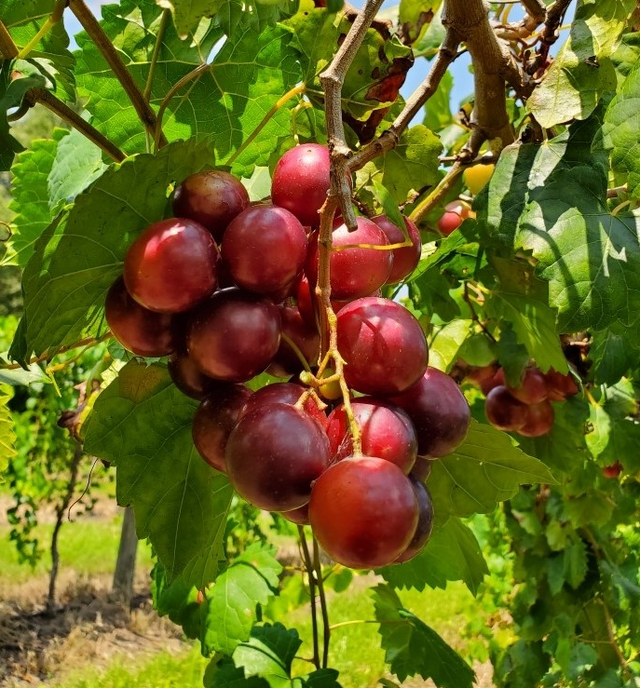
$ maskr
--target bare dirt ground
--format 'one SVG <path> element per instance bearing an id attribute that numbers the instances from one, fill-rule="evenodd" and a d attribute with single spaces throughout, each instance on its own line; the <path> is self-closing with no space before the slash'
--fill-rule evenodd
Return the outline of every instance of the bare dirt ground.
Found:
<path id="1" fill-rule="evenodd" d="M 46 579 L 35 579 L 17 588 L 9 601 L 0 601 L 0 687 L 14 688 L 38 685 L 51 685 L 64 679 L 70 668 L 78 668 L 88 664 L 105 670 L 116 658 L 123 662 L 152 655 L 165 650 L 177 653 L 184 652 L 190 647 L 181 638 L 180 629 L 167 620 L 159 618 L 151 606 L 147 578 L 137 581 L 137 594 L 129 611 L 109 593 L 111 580 L 105 576 L 78 579 L 71 575 L 63 575 L 60 580 L 59 606 L 50 614 L 32 601 L 44 599 L 47 583 Z"/>

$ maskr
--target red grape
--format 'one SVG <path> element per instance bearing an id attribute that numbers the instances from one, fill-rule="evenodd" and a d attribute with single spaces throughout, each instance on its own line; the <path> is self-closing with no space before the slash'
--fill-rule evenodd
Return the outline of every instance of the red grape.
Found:
<path id="1" fill-rule="evenodd" d="M 342 308 L 337 317 L 338 348 L 345 361 L 345 379 L 350 387 L 360 392 L 376 396 L 398 394 L 418 382 L 427 368 L 428 350 L 425 336 L 416 318 L 404 307 L 390 300 L 376 297 L 367 297 L 356 300 Z"/>
<path id="2" fill-rule="evenodd" d="M 194 443 L 199 453 L 209 465 L 222 472 L 226 472 L 225 449 L 229 435 L 237 423 L 245 404 L 251 395 L 251 390 L 241 385 L 233 385 L 221 384 L 205 397 L 194 414 L 192 425 L 192 434 Z"/>
<path id="3" fill-rule="evenodd" d="M 394 259 L 391 251 L 366 248 L 350 248 L 343 250 L 332 250 L 330 263 L 332 299 L 347 301 L 370 295 L 388 281 Z M 333 249 L 343 246 L 363 244 L 385 246 L 390 244 L 383 231 L 372 221 L 362 217 L 357 218 L 358 229 L 350 233 L 344 223 L 333 231 Z M 309 252 L 305 270 L 311 285 L 316 285 L 318 277 L 318 238 L 316 232 L 309 239 Z"/>
<path id="4" fill-rule="evenodd" d="M 487 395 L 485 402 L 485 411 L 488 421 L 495 427 L 501 430 L 508 431 L 513 431 L 517 430 L 523 426 L 527 419 L 527 405 L 513 397 L 508 388 L 503 385 L 498 385 L 491 390 Z"/>
<path id="5" fill-rule="evenodd" d="M 464 396 L 452 378 L 437 369 L 429 367 L 419 382 L 399 396 L 393 397 L 392 400 L 406 411 L 414 424 L 418 440 L 418 453 L 422 456 L 437 458 L 450 454 L 462 443 L 467 434 L 471 418 L 469 406 Z"/>
<path id="6" fill-rule="evenodd" d="M 420 233 L 416 225 L 410 219 L 405 217 L 404 220 L 407 231 L 413 245 L 392 250 L 393 262 L 391 272 L 387 280 L 387 284 L 394 284 L 400 282 L 411 274 L 418 264 L 420 259 L 422 243 Z M 384 232 L 390 244 L 402 243 L 406 240 L 401 230 L 388 219 L 386 215 L 380 215 L 372 219 Z"/>
<path id="7" fill-rule="evenodd" d="M 226 462 L 228 475 L 237 492 L 247 501 L 260 508 L 273 511 L 287 511 L 301 507 L 309 501 L 312 484 L 329 465 L 329 444 L 326 434 L 317 422 L 303 412 L 290 405 L 279 403 L 269 403 L 260 406 L 243 415 L 229 437 L 226 449 Z"/>
<path id="8" fill-rule="evenodd" d="M 548 395 L 548 390 L 545 378 L 539 369 L 532 367 L 527 367 L 525 371 L 519 386 L 513 387 L 507 384 L 509 391 L 513 397 L 526 404 L 535 404 L 545 400 Z"/>
<path id="9" fill-rule="evenodd" d="M 518 433 L 527 437 L 538 437 L 547 434 L 553 426 L 554 420 L 554 412 L 552 404 L 548 399 L 541 402 L 525 406 L 526 410 L 526 421 L 523 426 L 516 430 Z"/>
<path id="10" fill-rule="evenodd" d="M 217 242 L 221 241 L 224 231 L 231 221 L 241 212 L 249 206 L 249 197 L 245 188 L 239 180 L 229 173 L 219 170 L 213 170 L 194 174 L 188 177 L 176 188 L 173 201 L 174 216 L 189 218 L 205 226 L 213 235 Z"/>
<path id="11" fill-rule="evenodd" d="M 548 391 L 548 399 L 555 401 L 565 401 L 566 397 L 578 394 L 579 389 L 571 374 L 566 375 L 558 372 L 553 369 L 544 374 L 544 376 Z"/>
<path id="12" fill-rule="evenodd" d="M 290 291 L 301 272 L 306 259 L 307 249 L 307 239 L 305 230 L 295 216 L 285 209 L 272 206 L 255 206 L 245 210 L 236 217 L 227 228 L 222 246 L 222 257 L 228 268 L 234 282 L 240 287 L 250 291 L 269 295 L 283 293 L 283 297 Z"/>
<path id="13" fill-rule="evenodd" d="M 277 163 L 272 178 L 271 198 L 274 204 L 286 209 L 295 215 L 303 225 L 315 226 L 319 224 L 319 212 L 326 199 L 330 184 L 330 159 L 327 147 L 319 144 L 307 143 L 295 147 L 286 152 Z"/>
<path id="14" fill-rule="evenodd" d="M 430 494 L 423 482 L 411 474 L 409 477 L 417 498 L 419 515 L 416 530 L 412 539 L 407 548 L 395 561 L 401 563 L 408 561 L 420 553 L 430 538 L 433 529 L 434 515 L 433 505 Z"/>
<path id="15" fill-rule="evenodd" d="M 309 508 L 307 503 L 301 507 L 284 512 L 280 512 L 280 515 L 286 519 L 298 525 L 309 525 Z"/>
<path id="16" fill-rule="evenodd" d="M 616 462 L 616 463 L 603 467 L 602 471 L 603 477 L 610 479 L 617 479 L 623 471 L 623 466 L 620 462 Z"/>
<path id="17" fill-rule="evenodd" d="M 113 335 L 124 348 L 139 356 L 154 357 L 161 357 L 172 353 L 175 348 L 175 340 L 173 328 L 173 315 L 166 313 L 160 313 L 149 310 L 138 304 L 127 291 L 123 279 L 119 278 L 110 288 L 106 297 L 105 310 L 105 317 Z"/>
<path id="18" fill-rule="evenodd" d="M 210 233 L 199 223 L 187 219 L 174 218 L 151 224 L 131 245 L 124 260 L 124 278 L 127 289 L 135 300 L 148 309 L 161 312 L 180 312 L 189 310 L 212 293 L 217 285 L 217 263 L 219 259 L 219 251 Z"/>
<path id="19" fill-rule="evenodd" d="M 268 298 L 246 293 L 234 288 L 230 288 L 215 293 L 209 300 L 193 312 L 187 335 L 187 346 L 189 354 L 200 370 L 210 377 L 231 382 L 243 382 L 266 369 L 279 348 L 281 323 L 277 306 Z"/>
<path id="20" fill-rule="evenodd" d="M 415 533 L 418 520 L 418 504 L 411 482 L 397 465 L 376 457 L 361 456 L 346 458 L 330 466 L 314 483 L 309 508 L 309 518 L 314 534 L 325 551 L 337 562 L 353 568 L 371 568 L 384 566 L 392 562 L 405 551 Z"/>
<path id="21" fill-rule="evenodd" d="M 417 451 L 417 440 L 414 428 L 407 414 L 394 405 L 368 397 L 361 397 L 352 401 L 351 405 L 356 422 L 361 432 L 362 450 L 365 455 L 377 457 L 393 462 L 408 474 L 416 461 Z M 353 444 L 346 412 L 342 404 L 331 412 L 328 419 L 327 432 L 331 447 L 332 458 L 337 461 L 353 454 Z"/>

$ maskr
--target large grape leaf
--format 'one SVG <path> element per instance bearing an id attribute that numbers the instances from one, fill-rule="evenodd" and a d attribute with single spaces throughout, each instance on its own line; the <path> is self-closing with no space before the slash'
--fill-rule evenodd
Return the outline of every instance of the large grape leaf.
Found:
<path id="1" fill-rule="evenodd" d="M 168 102 L 162 123 L 164 133 L 169 141 L 204 134 L 214 134 L 216 164 L 224 164 L 236 152 L 279 99 L 300 81 L 301 74 L 295 51 L 289 47 L 291 35 L 281 27 L 274 26 L 263 30 L 254 13 L 243 12 L 235 5 L 224 3 L 229 12 L 223 12 L 187 41 L 180 40 L 172 23 L 166 27 L 156 64 L 150 100 L 156 110 L 175 85 L 205 61 L 210 65 L 189 82 Z M 86 34 L 80 33 L 77 38 L 81 50 L 78 54 L 78 84 L 82 94 L 89 98 L 87 108 L 93 116 L 92 123 L 126 152 L 143 152 L 147 144 L 144 129 L 114 74 L 106 66 L 96 47 Z M 141 90 L 145 88 L 150 64 L 162 22 L 162 10 L 151 0 L 137 2 L 126 0 L 120 4 L 102 7 L 102 28 L 113 42 Z M 296 101 L 290 101 L 272 116 L 259 135 L 235 160 L 234 173 L 249 177 L 255 165 L 264 165 L 277 146 L 278 137 L 291 130 L 291 108 Z M 232 32 L 221 47 L 215 45 L 224 35 L 225 30 Z"/>
<path id="2" fill-rule="evenodd" d="M 86 426 L 85 451 L 116 465 L 118 504 L 133 506 L 138 537 L 149 538 L 171 581 L 182 574 L 184 583 L 202 589 L 216 577 L 219 561 L 223 556 L 222 542 L 228 509 L 233 491 L 225 475 L 211 469 L 198 454 L 191 439 L 191 422 L 197 403 L 182 394 L 172 383 L 165 367 L 132 361 L 123 368 L 116 379 L 97 399 Z"/>
<path id="3" fill-rule="evenodd" d="M 78 131 L 74 129 L 69 135 L 60 141 L 56 153 L 55 160 L 47 180 L 49 196 L 49 204 L 52 209 L 62 202 L 72 202 L 78 194 L 86 188 L 106 170 L 107 166 L 103 163 L 101 150 L 97 146 Z"/>
<path id="4" fill-rule="evenodd" d="M 617 95 L 610 104 L 606 112 L 604 126 L 605 142 L 612 150 L 612 165 L 615 170 L 627 174 L 628 191 L 630 196 L 635 199 L 640 199 L 640 63 L 636 62 Z"/>
<path id="5" fill-rule="evenodd" d="M 603 93 L 616 87 L 616 76 L 611 57 L 620 44 L 627 20 L 635 5 L 635 0 L 579 0 L 569 39 L 563 45 L 540 85 L 534 91 L 527 103 L 529 109 L 545 129 L 573 119 L 585 119 L 595 110 Z"/>
<path id="6" fill-rule="evenodd" d="M 385 660 L 390 666 L 391 670 L 402 682 L 409 676 L 421 675 L 425 680 L 431 677 L 438 688 L 471 688 L 475 678 L 474 671 L 437 633 L 404 607 L 394 590 L 389 586 L 381 584 L 372 589 L 376 618 L 380 623 L 379 633 L 382 639 L 382 646 L 385 651 Z"/>
<path id="7" fill-rule="evenodd" d="M 494 256 L 492 263 L 499 280 L 499 286 L 488 295 L 485 304 L 489 316 L 510 323 L 519 343 L 525 347 L 529 355 L 544 372 L 553 368 L 565 374 L 568 370 L 565 356 L 560 345 L 560 341 L 556 327 L 556 313 L 548 305 L 548 289 L 546 284 L 534 276 L 532 268 L 525 261 L 508 261 Z"/>
<path id="8" fill-rule="evenodd" d="M 246 677 L 257 676 L 263 678 L 271 688 L 292 688 L 292 682 L 290 676 L 292 663 L 297 651 L 302 643 L 296 630 L 286 628 L 279 623 L 253 627 L 249 640 L 238 645 L 232 655 L 235 665 L 243 668 Z"/>
<path id="9" fill-rule="evenodd" d="M 489 513 L 497 503 L 507 500 L 516 494 L 520 485 L 534 483 L 556 483 L 555 479 L 549 470 L 541 461 L 526 454 L 516 446 L 508 435 L 488 425 L 480 424 L 472 419 L 467 439 L 451 454 L 434 462 L 428 484 L 437 518 L 442 521 L 451 516 L 467 517 L 475 513 Z"/>
<path id="10" fill-rule="evenodd" d="M 640 313 L 640 249 L 639 245 L 640 213 L 621 212 L 614 216 L 606 205 L 607 179 L 606 157 L 599 144 L 599 120 L 595 117 L 588 122 L 571 129 L 545 145 L 514 145 L 504 150 L 488 188 L 478 202 L 479 219 L 486 221 L 489 233 L 514 251 L 523 250 L 530 252 L 537 261 L 537 274 L 549 282 L 549 305 L 558 310 L 558 326 L 561 331 L 573 332 L 588 328 L 602 329 L 617 321 L 626 327 L 637 320 Z"/>
<path id="11" fill-rule="evenodd" d="M 223 6 L 229 2 L 229 0 L 156 0 L 156 4 L 162 8 L 171 10 L 178 35 L 184 40 L 189 34 L 195 32 L 200 21 L 205 17 L 211 17 L 220 11 Z"/>
<path id="12" fill-rule="evenodd" d="M 69 39 L 63 23 L 63 16 L 51 26 L 28 54 L 25 61 L 18 60 L 15 67 L 21 71 L 26 61 L 51 82 L 51 86 L 58 96 L 71 102 L 76 101 L 74 69 L 76 61 L 69 49 Z M 53 13 L 57 0 L 4 0 L 0 9 L 0 19 L 9 30 L 12 38 L 19 48 L 24 48 L 36 35 Z"/>
<path id="13" fill-rule="evenodd" d="M 14 187 L 10 208 L 16 215 L 11 224 L 11 237 L 7 244 L 8 251 L 2 263 L 17 265 L 24 267 L 32 256 L 35 242 L 52 220 L 48 196 L 48 176 L 53 166 L 59 141 L 67 132 L 59 129 L 54 131 L 52 139 L 34 140 L 29 149 L 17 155 L 12 168 Z"/>
<path id="14" fill-rule="evenodd" d="M 427 586 L 434 588 L 446 588 L 447 582 L 461 580 L 465 583 L 474 596 L 488 570 L 481 550 L 473 531 L 458 518 L 452 517 L 434 531 L 429 542 L 422 552 L 408 562 L 383 568 L 379 572 L 387 582 L 396 588 L 414 588 L 421 591 Z"/>
<path id="15" fill-rule="evenodd" d="M 256 620 L 255 615 L 257 604 L 265 605 L 277 592 L 279 575 L 283 568 L 275 558 L 276 547 L 264 547 L 258 543 L 250 546 L 230 564 L 228 568 L 219 576 L 215 584 L 207 593 L 207 606 L 204 633 L 202 638 L 203 650 L 208 656 L 213 650 L 231 655 L 239 643 L 249 639 L 252 627 Z"/>
<path id="16" fill-rule="evenodd" d="M 34 351 L 38 356 L 45 351 L 53 353 L 60 347 L 99 332 L 102 320 L 104 300 L 109 287 L 121 271 L 124 256 L 130 244 L 145 227 L 164 216 L 169 185 L 213 164 L 214 158 L 208 141 L 192 141 L 172 143 L 162 149 L 157 156 L 142 155 L 109 169 L 87 190 L 79 195 L 73 208 L 60 214 L 36 242 L 35 251 L 25 269 L 23 281 L 25 308 L 21 329 L 12 347 L 11 356 L 24 358 Z"/>
<path id="17" fill-rule="evenodd" d="M 7 405 L 9 401 L 13 396 L 11 388 L 4 384 L 0 384 L 0 483 L 4 482 L 3 475 L 7 468 L 10 460 L 16 454 L 15 445 L 16 438 L 13 423 L 13 419 Z"/>

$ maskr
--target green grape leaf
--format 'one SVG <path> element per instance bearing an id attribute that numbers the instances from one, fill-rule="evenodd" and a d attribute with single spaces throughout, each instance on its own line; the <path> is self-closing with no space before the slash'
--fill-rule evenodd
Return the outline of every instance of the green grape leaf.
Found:
<path id="1" fill-rule="evenodd" d="M 589 429 L 585 437 L 587 446 L 592 456 L 596 459 L 604 452 L 610 440 L 611 422 L 609 414 L 600 405 L 592 404 L 588 407 L 590 412 L 588 421 Z"/>
<path id="2" fill-rule="evenodd" d="M 380 622 L 379 630 L 382 646 L 385 651 L 385 660 L 390 666 L 391 670 L 402 683 L 407 677 L 419 674 L 424 679 L 432 678 L 435 684 L 442 688 L 471 688 L 475 678 L 475 674 L 471 667 L 432 629 L 410 612 L 404 608 L 395 591 L 389 586 L 381 584 L 372 589 L 376 620 Z"/>
<path id="3" fill-rule="evenodd" d="M 584 120 L 595 110 L 603 93 L 616 88 L 616 76 L 611 57 L 620 44 L 627 20 L 635 5 L 635 0 L 603 0 L 595 3 L 590 0 L 579 0 L 569 39 L 563 45 L 540 85 L 534 91 L 526 104 L 542 127 L 547 128 L 576 119 Z"/>
<path id="4" fill-rule="evenodd" d="M 443 149 L 439 138 L 423 125 L 419 124 L 406 130 L 401 137 L 398 146 L 375 160 L 374 165 L 382 175 L 382 183 L 398 205 L 404 204 L 411 192 L 421 192 L 437 184 L 440 180 L 439 159 Z"/>
<path id="5" fill-rule="evenodd" d="M 28 386 L 34 383 L 41 384 L 50 384 L 55 381 L 35 362 L 26 368 L 0 368 L 0 384 L 6 384 L 11 386 L 22 385 Z M 4 353 L 0 355 L 0 364 L 4 365 L 9 363 L 7 354 Z"/>
<path id="6" fill-rule="evenodd" d="M 224 165 L 234 155 L 233 172 L 239 176 L 250 176 L 256 165 L 266 165 L 281 136 L 291 130 L 291 109 L 296 103 L 295 99 L 289 100 L 270 117 L 261 131 L 243 150 L 239 150 L 277 102 L 299 82 L 301 77 L 295 51 L 289 46 L 292 37 L 283 27 L 274 26 L 261 30 L 258 12 L 242 12 L 240 7 L 226 2 L 226 10 L 185 41 L 180 40 L 172 23 L 165 29 L 151 90 L 150 104 L 158 109 L 175 84 L 202 65 L 218 40 L 225 35 L 219 23 L 232 23 L 230 36 L 208 64 L 168 102 L 162 121 L 162 130 L 169 141 L 212 134 L 216 165 Z M 78 84 L 80 92 L 88 99 L 87 108 L 93 116 L 92 123 L 127 153 L 146 151 L 146 134 L 132 106 L 113 73 L 106 69 L 99 51 L 86 34 L 80 33 L 77 38 L 81 51 L 78 55 Z M 140 89 L 144 89 L 158 33 L 162 25 L 162 10 L 151 0 L 140 2 L 126 0 L 119 5 L 109 5 L 102 8 L 103 18 L 101 25 L 116 47 Z"/>
<path id="7" fill-rule="evenodd" d="M 549 283 L 549 305 L 558 310 L 558 327 L 560 331 L 573 332 L 588 328 L 602 329 L 616 322 L 626 326 L 637 320 L 640 309 L 640 252 L 638 240 L 640 213 L 610 213 L 606 204 L 607 176 L 602 153 L 593 142 L 598 135 L 599 120 L 595 117 L 588 122 L 572 128 L 546 146 L 523 145 L 510 147 L 504 150 L 488 187 L 488 193 L 482 195 L 477 205 L 479 216 L 495 239 L 510 246 L 510 250 L 530 252 L 537 261 L 537 274 Z"/>
<path id="8" fill-rule="evenodd" d="M 190 33 L 195 33 L 200 20 L 205 17 L 210 17 L 221 11 L 222 7 L 229 3 L 229 0 L 156 0 L 157 5 L 165 9 L 171 10 L 176 28 L 179 36 L 183 40 L 187 38 Z"/>
<path id="9" fill-rule="evenodd" d="M 516 446 L 508 435 L 488 425 L 480 424 L 472 419 L 467 439 L 450 455 L 434 461 L 428 485 L 433 501 L 435 513 L 443 520 L 450 516 L 466 517 L 476 513 L 487 513 L 494 509 L 496 503 L 504 501 L 515 495 L 522 484 L 539 483 L 557 483 L 550 471 L 541 461 L 526 454 Z"/>
<path id="10" fill-rule="evenodd" d="M 206 626 L 202 640 L 203 648 L 208 655 L 212 650 L 231 655 L 240 642 L 248 640 L 255 621 L 255 612 L 257 604 L 264 605 L 277 593 L 279 575 L 283 568 L 275 558 L 276 547 L 264 547 L 258 543 L 249 546 L 241 555 L 237 557 L 219 577 L 214 585 L 207 593 Z"/>
<path id="11" fill-rule="evenodd" d="M 290 675 L 292 662 L 302 642 L 299 638 L 298 633 L 295 629 L 287 629 L 279 623 L 253 627 L 250 638 L 238 645 L 232 655 L 235 665 L 243 668 L 245 677 L 257 676 L 264 679 L 271 688 L 290 688 L 292 684 Z"/>
<path id="12" fill-rule="evenodd" d="M 566 580 L 573 589 L 577 589 L 586 577 L 588 565 L 587 550 L 585 543 L 580 539 L 575 539 L 564 551 L 564 572 Z"/>
<path id="13" fill-rule="evenodd" d="M 203 626 L 205 609 L 202 595 L 195 586 L 187 584 L 181 575 L 170 582 L 165 568 L 160 562 L 156 562 L 151 572 L 151 592 L 154 607 L 160 616 L 168 616 L 172 622 L 181 626 L 186 636 L 193 639 L 200 638 Z"/>
<path id="14" fill-rule="evenodd" d="M 448 373 L 459 358 L 462 349 L 466 341 L 470 338 L 474 331 L 475 324 L 473 320 L 467 319 L 456 319 L 446 324 L 435 333 L 429 344 L 429 365 Z"/>
<path id="15" fill-rule="evenodd" d="M 102 153 L 97 146 L 78 131 L 74 130 L 67 136 L 61 140 L 56 151 L 55 160 L 48 178 L 49 205 L 53 209 L 60 203 L 71 202 L 106 170 L 107 166 L 102 161 Z"/>
<path id="16" fill-rule="evenodd" d="M 20 353 L 28 357 L 33 350 L 38 356 L 47 350 L 53 355 L 60 347 L 100 333 L 103 326 L 103 306 L 108 289 L 121 272 L 125 253 L 136 236 L 152 222 L 162 219 L 166 211 L 168 186 L 210 165 L 213 159 L 208 141 L 191 140 L 167 145 L 156 155 L 141 155 L 109 169 L 87 190 L 78 196 L 72 210 L 61 213 L 36 241 L 35 250 L 25 269 L 23 283 L 25 306 L 23 324 L 24 343 L 18 336 L 10 350 L 14 359 Z"/>
<path id="17" fill-rule="evenodd" d="M 48 176 L 54 164 L 57 147 L 61 139 L 68 132 L 56 129 L 51 139 L 33 141 L 30 148 L 16 156 L 12 169 L 14 177 L 14 193 L 9 207 L 16 215 L 12 222 L 12 233 L 8 243 L 8 251 L 2 263 L 22 266 L 24 268 L 33 254 L 35 242 L 50 223 L 52 219 L 48 195 Z"/>
<path id="18" fill-rule="evenodd" d="M 611 160 L 613 169 L 627 175 L 628 193 L 632 199 L 640 199 L 640 116 L 639 112 L 640 100 L 638 95 L 640 91 L 640 64 L 636 62 L 635 66 L 626 79 L 616 96 L 612 101 L 606 111 L 603 130 L 605 138 L 605 145 L 613 150 Z"/>
<path id="19" fill-rule="evenodd" d="M 3 475 L 7 468 L 12 457 L 16 455 L 15 443 L 16 438 L 13 419 L 7 405 L 13 395 L 11 387 L 0 383 L 0 483 L 5 481 Z"/>
<path id="20" fill-rule="evenodd" d="M 426 547 L 415 557 L 408 562 L 383 568 L 379 572 L 387 582 L 396 588 L 414 588 L 421 591 L 426 587 L 445 589 L 448 581 L 462 580 L 467 586 L 472 594 L 476 595 L 480 584 L 488 571 L 487 565 L 473 531 L 458 518 L 451 517 L 441 527 L 436 527 Z"/>
<path id="21" fill-rule="evenodd" d="M 489 294 L 486 300 L 487 314 L 491 317 L 510 322 L 518 342 L 525 347 L 530 357 L 535 359 L 537 366 L 546 373 L 551 367 L 564 374 L 568 371 L 566 359 L 560 344 L 560 339 L 556 327 L 556 313 L 547 305 L 548 297 L 547 285 L 536 278 L 527 264 L 495 258 L 493 263 L 499 278 L 500 286 Z"/>
<path id="22" fill-rule="evenodd" d="M 582 495 L 575 497 L 571 497 L 564 502 L 563 509 L 567 518 L 571 523 L 574 528 L 579 528 L 589 525 L 604 525 L 609 521 L 615 505 L 608 499 L 606 493 L 598 490 L 594 490 L 587 494 Z"/>
<path id="23" fill-rule="evenodd" d="M 9 61 L 2 61 L 0 71 L 0 171 L 5 171 L 10 169 L 17 154 L 25 149 L 12 135 L 7 117 L 8 111 L 20 106 L 26 93 L 31 89 L 44 86 L 44 79 L 37 75 L 12 80 L 12 75 Z"/>
<path id="24" fill-rule="evenodd" d="M 74 70 L 76 61 L 69 49 L 69 37 L 65 29 L 62 15 L 60 19 L 51 25 L 46 32 L 32 48 L 24 60 L 17 60 L 14 67 L 19 71 L 27 71 L 34 68 L 50 82 L 50 86 L 61 99 L 72 102 L 76 101 Z M 21 50 L 30 43 L 52 15 L 57 4 L 57 0 L 4 0 L 0 14 L 0 18 L 8 29 L 13 40 Z"/>
<path id="25" fill-rule="evenodd" d="M 85 447 L 87 452 L 115 464 L 117 471 L 117 498 L 120 505 L 133 505 L 138 536 L 149 538 L 171 581 L 182 575 L 185 585 L 194 585 L 200 589 L 215 579 L 222 554 L 222 544 L 227 512 L 233 492 L 225 475 L 211 469 L 198 454 L 191 439 L 191 423 L 197 404 L 185 396 L 172 384 L 166 368 L 157 364 L 149 366 L 132 361 L 123 368 L 116 379 L 97 399 L 86 426 Z"/>
<path id="26" fill-rule="evenodd" d="M 640 335 L 630 335 L 628 328 L 615 327 L 593 333 L 590 357 L 593 363 L 592 371 L 596 384 L 600 385 L 604 384 L 609 385 L 615 384 L 633 367 L 637 364 L 639 353 L 636 346 L 640 341 Z"/>

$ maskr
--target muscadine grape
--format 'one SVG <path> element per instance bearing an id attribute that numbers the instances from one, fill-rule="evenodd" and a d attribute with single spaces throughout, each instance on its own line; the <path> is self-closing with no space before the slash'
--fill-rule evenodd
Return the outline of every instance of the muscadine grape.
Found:
<path id="1" fill-rule="evenodd" d="M 329 444 L 326 434 L 319 424 L 305 413 L 290 405 L 279 403 L 269 403 L 260 406 L 243 415 L 228 439 L 225 456 L 228 475 L 234 487 L 241 496 L 256 507 L 272 511 L 287 511 L 301 507 L 309 501 L 312 482 L 320 476 L 329 464 Z"/>
<path id="2" fill-rule="evenodd" d="M 398 394 L 417 382 L 426 371 L 428 359 L 428 349 L 425 336 L 416 318 L 403 306 L 387 299 L 372 297 L 365 297 L 352 302 L 341 309 L 337 316 L 337 330 L 338 348 L 346 363 L 345 378 L 350 387 L 360 392 L 376 396 Z"/>
<path id="3" fill-rule="evenodd" d="M 552 404 L 549 400 L 545 400 L 539 403 L 526 405 L 526 420 L 523 426 L 517 429 L 518 434 L 528 437 L 538 437 L 546 434 L 552 429 L 554 421 L 554 412 Z"/>
<path id="4" fill-rule="evenodd" d="M 249 197 L 247 191 L 240 181 L 230 174 L 221 170 L 211 170 L 194 174 L 188 177 L 176 187 L 173 202 L 174 215 L 195 220 L 207 228 L 218 242 L 221 241 L 224 231 L 232 220 L 249 205 Z"/>
<path id="5" fill-rule="evenodd" d="M 330 466 L 314 483 L 309 506 L 309 518 L 314 534 L 325 551 L 337 562 L 353 568 L 373 568 L 390 564 L 405 551 L 415 533 L 418 520 L 418 507 L 416 495 L 409 479 L 396 464 L 376 457 L 361 456 L 346 458 Z"/>
<path id="6" fill-rule="evenodd" d="M 137 302 L 148 309 L 160 312 L 183 312 L 192 308 L 211 294 L 217 286 L 217 263 L 219 259 L 219 251 L 213 238 L 206 228 L 194 221 L 180 218 L 172 218 L 151 224 L 133 243 L 128 250 L 124 262 L 124 280 L 128 291 Z"/>
<path id="7" fill-rule="evenodd" d="M 418 264 L 420 259 L 422 243 L 419 230 L 413 221 L 405 217 L 404 221 L 407 232 L 412 245 L 392 250 L 393 262 L 391 272 L 387 280 L 387 284 L 394 284 L 401 281 L 411 274 Z M 384 215 L 371 218 L 384 232 L 390 244 L 404 243 L 405 238 L 401 230 Z"/>
<path id="8" fill-rule="evenodd" d="M 395 403 L 405 410 L 414 424 L 418 440 L 418 453 L 422 456 L 437 458 L 450 454 L 463 442 L 467 434 L 471 417 L 469 406 L 464 396 L 453 379 L 446 374 L 430 366 L 418 382 L 402 394 L 391 399 Z"/>
<path id="9" fill-rule="evenodd" d="M 405 551 L 396 559 L 396 563 L 402 563 L 410 560 L 420 553 L 430 538 L 433 529 L 434 517 L 434 512 L 433 505 L 429 491 L 422 481 L 417 478 L 412 474 L 409 477 L 417 498 L 419 515 L 416 530 L 412 539 Z"/>
<path id="10" fill-rule="evenodd" d="M 287 296 L 302 271 L 307 256 L 307 238 L 305 230 L 296 217 L 286 209 L 273 206 L 255 206 L 245 210 L 236 217 L 227 228 L 222 245 L 222 259 L 227 266 L 234 282 L 243 289 L 262 294 Z"/>
<path id="11" fill-rule="evenodd" d="M 507 384 L 509 391 L 513 397 L 526 404 L 535 404 L 544 401 L 548 395 L 548 390 L 545 378 L 538 368 L 530 367 L 525 370 L 519 386 L 513 387 Z"/>
<path id="12" fill-rule="evenodd" d="M 274 204 L 286 209 L 295 215 L 303 225 L 315 226 L 319 224 L 319 211 L 326 200 L 330 184 L 330 161 L 328 147 L 319 144 L 306 143 L 289 150 L 281 157 L 275 167 L 272 179 L 271 197 Z"/>
<path id="13" fill-rule="evenodd" d="M 215 293 L 212 297 L 193 312 L 187 332 L 187 348 L 190 356 L 201 371 L 212 378 L 232 382 L 244 382 L 265 370 L 278 350 L 280 341 L 281 319 L 277 307 L 270 299 L 247 293 L 235 288 L 230 288 Z"/>
<path id="14" fill-rule="evenodd" d="M 210 390 L 208 395 L 202 401 L 195 413 L 192 423 L 192 435 L 195 446 L 202 458 L 212 467 L 222 472 L 226 472 L 225 451 L 227 441 L 231 432 L 235 426 L 246 403 L 251 396 L 251 391 L 242 385 L 235 385 L 218 383 L 218 386 Z"/>
<path id="15" fill-rule="evenodd" d="M 407 414 L 395 405 L 369 397 L 360 397 L 351 402 L 352 411 L 361 433 L 362 451 L 365 455 L 378 457 L 396 463 L 407 475 L 411 470 L 417 458 L 417 440 L 414 428 Z M 353 454 L 353 443 L 348 420 L 344 405 L 340 405 L 333 410 L 328 417 L 327 434 L 329 438 L 333 460 L 340 460 Z"/>
<path id="16" fill-rule="evenodd" d="M 508 431 L 515 431 L 523 427 L 527 420 L 527 405 L 513 397 L 508 388 L 503 385 L 498 385 L 488 392 L 485 402 L 485 411 L 488 421 L 495 427 L 501 430 Z"/>
<path id="17" fill-rule="evenodd" d="M 392 251 L 367 248 L 350 248 L 342 250 L 335 250 L 342 246 L 364 244 L 378 246 L 387 246 L 389 242 L 383 231 L 372 221 L 362 217 L 356 217 L 358 229 L 351 233 L 343 223 L 332 234 L 333 249 L 330 258 L 330 279 L 333 299 L 347 301 L 370 295 L 386 283 L 390 275 L 393 263 Z M 315 232 L 309 239 L 309 250 L 305 270 L 311 285 L 316 285 L 318 276 L 318 236 Z"/>
<path id="18" fill-rule="evenodd" d="M 552 369 L 543 375 L 544 376 L 548 391 L 548 399 L 555 401 L 565 401 L 566 397 L 578 394 L 579 390 L 578 386 L 570 373 L 566 375 Z"/>
<path id="19" fill-rule="evenodd" d="M 123 279 L 119 278 L 110 288 L 107 295 L 105 305 L 105 317 L 113 335 L 124 348 L 139 356 L 154 357 L 161 357 L 172 353 L 175 348 L 174 320 L 172 314 L 155 312 L 145 308 L 136 302 L 127 291 Z"/>

